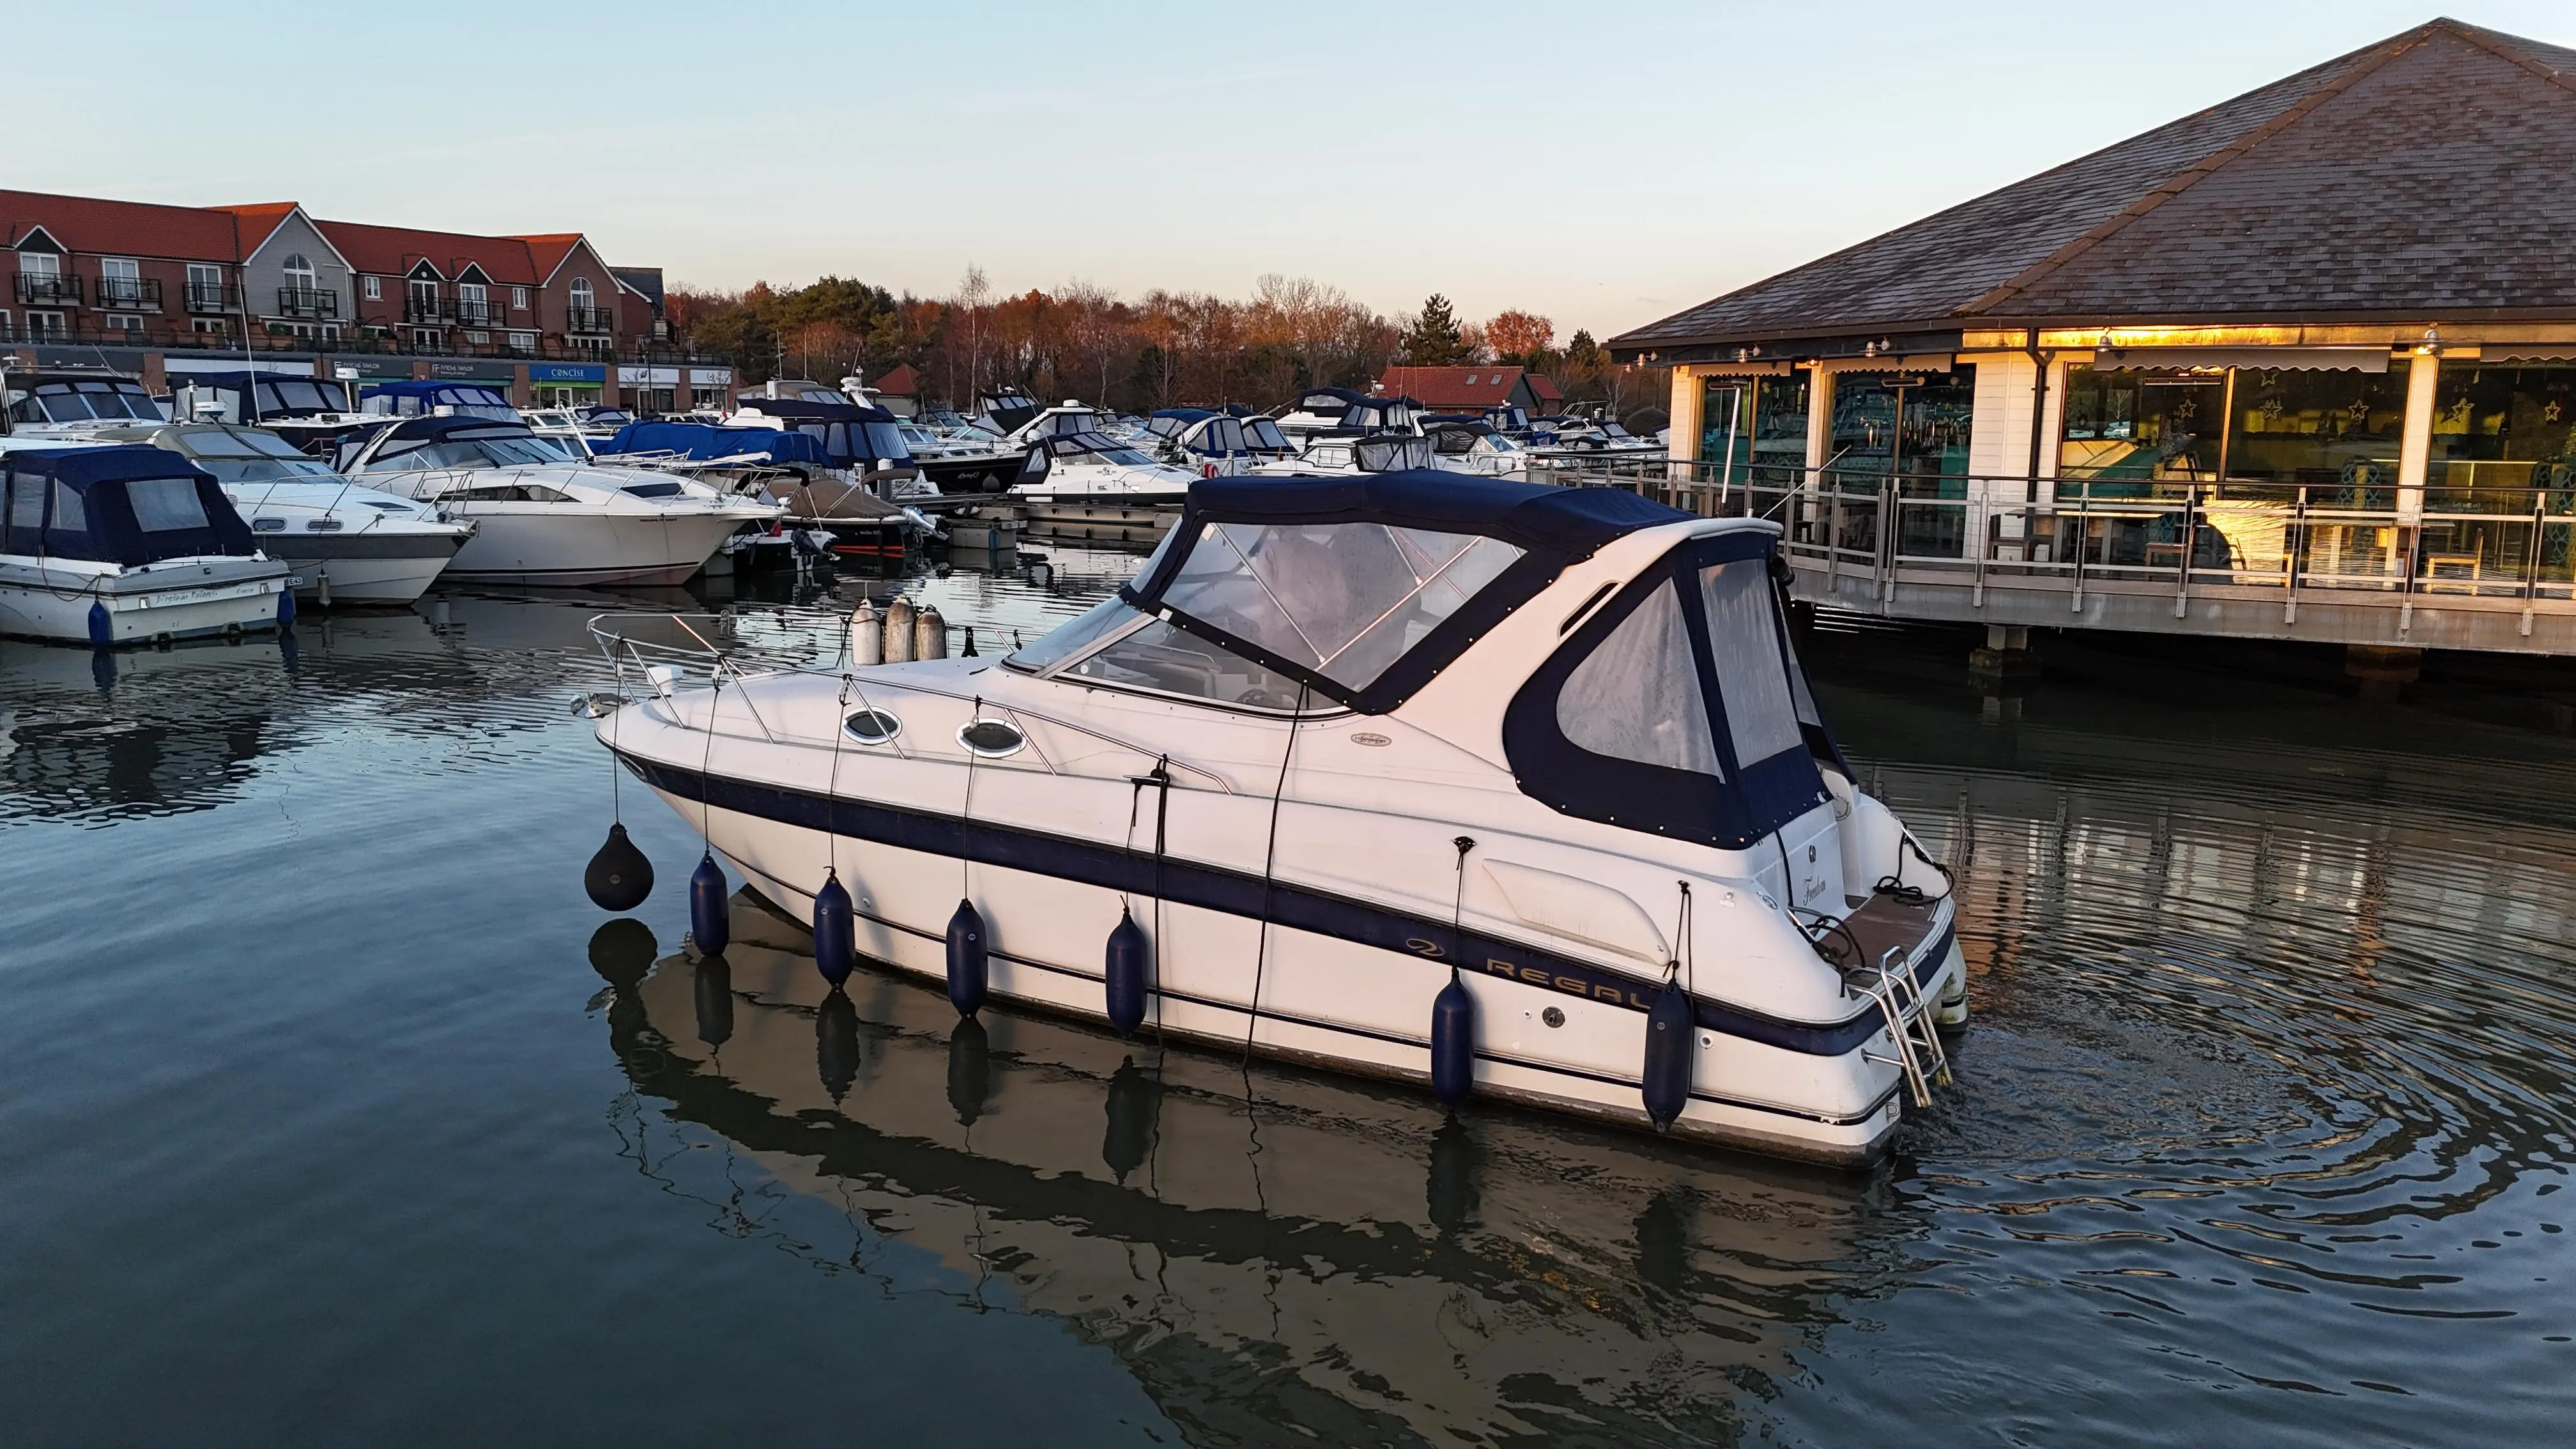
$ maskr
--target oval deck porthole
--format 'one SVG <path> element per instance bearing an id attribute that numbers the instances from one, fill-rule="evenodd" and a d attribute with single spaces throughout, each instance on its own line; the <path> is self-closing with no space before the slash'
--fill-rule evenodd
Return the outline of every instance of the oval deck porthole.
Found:
<path id="1" fill-rule="evenodd" d="M 900 734 L 902 728 L 899 719 L 887 711 L 868 709 L 849 715 L 845 721 L 845 729 L 852 737 L 865 744 L 880 744 L 890 741 Z"/>
<path id="2" fill-rule="evenodd" d="M 1025 742 L 1024 734 L 1015 726 L 1003 720 L 984 718 L 971 721 L 959 729 L 957 737 L 960 743 L 971 752 L 984 757 L 1003 757 L 1017 752 Z"/>

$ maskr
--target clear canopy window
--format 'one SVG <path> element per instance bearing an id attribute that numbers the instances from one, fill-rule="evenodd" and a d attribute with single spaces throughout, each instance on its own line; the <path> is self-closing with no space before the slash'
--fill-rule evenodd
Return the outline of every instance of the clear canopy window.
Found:
<path id="1" fill-rule="evenodd" d="M 1157 619 L 1116 639 L 1063 671 L 1059 677 L 1075 678 L 1203 699 L 1222 704 L 1277 711 L 1297 710 L 1301 700 L 1300 682 Z"/>
<path id="2" fill-rule="evenodd" d="M 1678 596 L 1669 580 L 1653 592 L 1570 673 L 1556 700 L 1557 726 L 1567 741 L 1586 751 L 1611 758 L 1723 778 Z"/>
<path id="3" fill-rule="evenodd" d="M 1781 633 L 1775 620 L 1772 590 L 1764 560 L 1746 558 L 1702 569 L 1699 578 L 1717 682 L 1735 757 L 1746 768 L 1785 751 L 1804 748 L 1795 701 L 1780 644 Z"/>
<path id="4" fill-rule="evenodd" d="M 1262 525 L 1212 522 L 1204 526 L 1161 601 L 1195 619 L 1352 690 L 1364 689 L 1524 553 L 1497 539 L 1365 523 Z"/>

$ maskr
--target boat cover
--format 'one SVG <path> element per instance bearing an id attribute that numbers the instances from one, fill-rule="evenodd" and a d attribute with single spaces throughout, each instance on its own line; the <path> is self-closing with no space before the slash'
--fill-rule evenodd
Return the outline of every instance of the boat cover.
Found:
<path id="1" fill-rule="evenodd" d="M 0 514 L 6 537 L 0 551 L 106 562 L 132 567 L 171 558 L 217 555 L 250 556 L 258 551 L 251 531 L 213 477 L 179 454 L 147 444 L 13 451 L 3 459 L 6 505 Z"/>
<path id="2" fill-rule="evenodd" d="M 1220 478 L 1194 482 L 1172 538 L 1185 545 L 1163 549 L 1121 594 L 1128 602 L 1307 684 L 1317 694 L 1366 713 L 1385 713 L 1400 705 L 1510 611 L 1548 586 L 1564 568 L 1617 537 L 1644 528 L 1689 520 L 1690 516 L 1622 490 L 1545 487 L 1425 469 L 1327 478 Z M 1210 570 L 1236 567 L 1219 554 L 1245 545 L 1247 531 L 1269 531 L 1299 577 L 1291 589 L 1322 610 L 1365 613 L 1382 623 L 1396 620 L 1396 610 L 1366 602 L 1417 588 L 1387 571 L 1426 549 L 1439 555 L 1449 591 L 1460 588 L 1463 575 L 1450 569 L 1459 549 L 1480 537 L 1509 547 L 1479 552 L 1475 583 L 1443 594 L 1435 612 L 1411 617 L 1421 632 L 1350 651 L 1348 639 L 1318 650 L 1316 624 L 1294 618 L 1261 622 L 1250 612 L 1219 610 Z M 1333 525 L 1376 525 L 1339 542 L 1328 536 Z M 1275 605 L 1281 597 L 1265 582 L 1260 595 Z M 1408 543 L 1394 542 L 1396 532 L 1422 535 Z"/>
<path id="3" fill-rule="evenodd" d="M 791 430 L 664 422 L 632 422 L 623 427 L 597 450 L 602 455 L 668 452 L 699 461 L 755 454 L 779 465 L 833 466 L 822 442 L 806 433 Z"/>

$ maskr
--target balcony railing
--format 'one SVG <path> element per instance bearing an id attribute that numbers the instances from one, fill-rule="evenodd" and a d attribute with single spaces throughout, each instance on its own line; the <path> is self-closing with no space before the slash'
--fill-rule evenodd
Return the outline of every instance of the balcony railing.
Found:
<path id="1" fill-rule="evenodd" d="M 451 299 L 432 297 L 406 296 L 402 317 L 405 323 L 451 325 L 457 319 L 457 304 Z"/>
<path id="2" fill-rule="evenodd" d="M 2553 462 L 2519 465 L 2515 475 L 2490 477 L 2461 464 L 2417 486 L 2398 487 L 2393 467 L 2331 482 L 2073 477 L 2032 483 L 2022 477 L 1902 476 L 1849 468 L 1674 462 L 1666 470 L 1613 472 L 1594 463 L 1550 459 L 1532 470 L 1532 481 L 1626 488 L 1702 516 L 1764 517 L 1781 525 L 1791 561 L 1823 571 L 1834 590 L 1893 602 L 1898 589 L 1950 584 L 1982 600 L 1998 588 L 2065 593 L 2076 613 L 2096 591 L 2154 592 L 2170 600 L 2176 620 L 2200 597 L 2269 599 L 2287 626 L 2310 597 L 2348 602 L 2366 596 L 2412 615 L 2417 606 L 2463 598 L 2566 610 L 2576 605 L 2576 466 Z"/>
<path id="3" fill-rule="evenodd" d="M 455 319 L 460 325 L 486 327 L 504 325 L 507 310 L 500 304 L 485 300 L 460 299 L 454 303 Z"/>
<path id="4" fill-rule="evenodd" d="M 242 304 L 242 295 L 238 286 L 231 284 L 189 283 L 185 289 L 185 305 L 189 312 L 217 313 L 238 311 Z"/>
<path id="5" fill-rule="evenodd" d="M 277 295 L 277 315 L 295 318 L 334 320 L 340 317 L 339 296 L 335 289 L 288 288 L 279 288 Z"/>
<path id="6" fill-rule="evenodd" d="M 16 279 L 15 298 L 21 304 L 40 306 L 80 306 L 83 300 L 83 278 L 71 275 L 52 275 L 21 272 Z"/>
<path id="7" fill-rule="evenodd" d="M 157 310 L 162 306 L 163 284 L 160 279 L 104 277 L 98 282 L 97 305 L 103 308 L 140 310 L 147 309 Z"/>
<path id="8" fill-rule="evenodd" d="M 568 314 L 567 332 L 613 332 L 613 313 L 607 309 L 587 308 L 572 308 Z"/>
<path id="9" fill-rule="evenodd" d="M 236 326 L 200 333 L 183 319 L 175 326 L 154 317 L 141 329 L 110 329 L 92 312 L 67 313 L 62 328 L 47 328 L 39 339 L 30 326 L 57 314 L 21 312 L 12 317 L 18 340 L 178 352 L 197 350 L 314 353 L 338 355 L 495 356 L 569 362 L 607 362 L 667 365 L 739 366 L 730 357 L 694 351 L 685 340 L 654 343 L 635 338 L 615 346 L 605 337 L 568 339 L 549 333 L 533 333 L 532 347 L 516 348 L 507 339 L 528 329 L 495 329 L 483 346 L 467 345 L 460 334 L 441 326 L 416 345 L 408 327 L 355 325 L 343 319 L 336 339 L 326 341 L 311 333 L 317 324 L 305 323 L 306 335 L 298 335 L 283 322 L 263 323 L 256 317 L 246 339 Z"/>

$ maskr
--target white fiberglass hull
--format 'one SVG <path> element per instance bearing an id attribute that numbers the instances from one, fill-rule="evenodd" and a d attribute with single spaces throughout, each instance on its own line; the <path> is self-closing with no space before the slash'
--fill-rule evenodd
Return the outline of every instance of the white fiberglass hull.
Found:
<path id="1" fill-rule="evenodd" d="M 446 577 L 460 581 L 565 586 L 619 583 L 679 584 L 695 574 L 749 513 L 681 509 L 614 511 L 576 505 L 509 503 L 468 503 L 450 510 L 478 527 L 447 568 Z"/>
<path id="2" fill-rule="evenodd" d="M 279 595 L 289 586 L 287 566 L 260 558 L 175 559 L 137 567 L 12 556 L 0 558 L 0 634 L 62 642 L 113 646 L 269 629 L 278 623 Z"/>
<path id="3" fill-rule="evenodd" d="M 1562 819 L 1534 806 L 1518 828 L 1289 800 L 1273 828 L 1266 781 L 1171 790 L 1167 855 L 1155 860 L 1156 790 L 1135 783 L 1156 757 L 1041 728 L 1042 750 L 976 766 L 968 812 L 968 768 L 940 750 L 965 715 L 895 691 L 893 671 L 927 666 L 890 666 L 872 706 L 900 710 L 907 753 L 826 747 L 789 698 L 765 693 L 758 706 L 776 741 L 723 717 L 713 744 L 684 718 L 706 707 L 703 694 L 627 707 L 601 722 L 600 735 L 766 899 L 803 921 L 829 874 L 852 893 L 860 954 L 932 980 L 946 979 L 946 928 L 962 896 L 983 918 L 993 1001 L 1106 1023 L 1104 945 L 1125 912 L 1151 941 L 1156 975 L 1144 1032 L 1171 1040 L 1418 1083 L 1429 1081 L 1432 1003 L 1457 968 L 1477 1006 L 1475 1093 L 1624 1126 L 1648 1126 L 1641 1090 L 1648 1010 L 1669 977 L 1662 963 L 1536 932 L 1497 901 L 1482 861 L 1547 861 L 1577 880 L 1641 867 L 1633 854 L 1573 854 L 1544 834 Z M 1733 960 L 1727 945 L 1775 913 L 1757 860 L 1730 889 L 1709 875 L 1695 967 L 1702 1030 L 1677 1134 L 1831 1164 L 1862 1165 L 1881 1155 L 1902 1111 L 1895 1042 L 1865 1000 L 1826 1004 L 1838 1016 L 1805 1021 L 1728 1003 L 1732 988 L 1775 973 L 1758 951 Z M 1946 900 L 1926 909 L 1905 961 L 1927 1004 L 1959 999 L 1965 982 Z M 1830 837 L 1831 814 L 1821 807 L 1786 840 L 1784 853 Z M 1464 823 L 1479 844 L 1462 888 L 1449 844 Z M 991 698 L 1009 682 L 986 675 L 968 688 Z"/>

